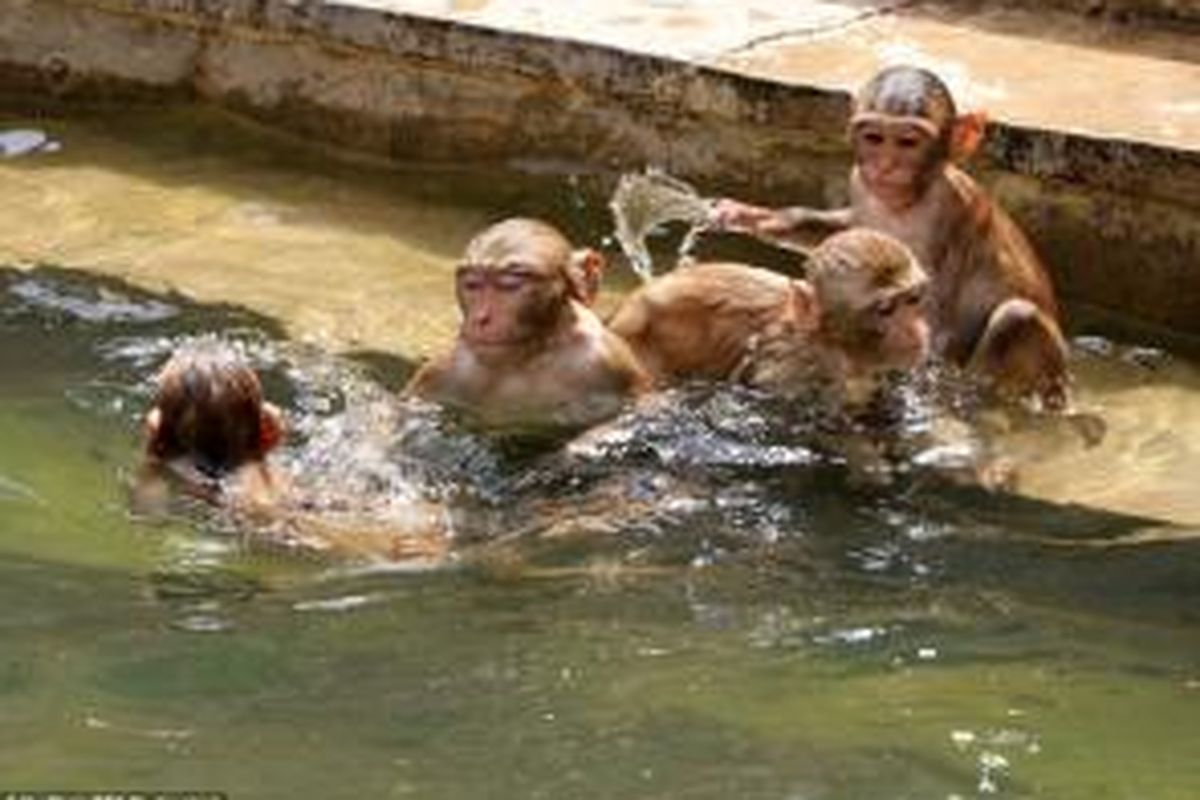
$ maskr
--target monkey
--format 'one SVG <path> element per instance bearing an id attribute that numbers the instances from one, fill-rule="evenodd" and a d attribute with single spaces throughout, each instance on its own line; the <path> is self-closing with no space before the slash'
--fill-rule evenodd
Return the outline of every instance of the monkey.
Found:
<path id="1" fill-rule="evenodd" d="M 283 443 L 286 434 L 281 410 L 265 400 L 257 373 L 230 347 L 208 336 L 178 349 L 156 375 L 153 405 L 143 419 L 144 450 L 132 497 L 134 510 L 152 516 L 166 510 L 171 488 L 230 512 L 236 521 L 252 527 L 256 545 L 281 545 L 306 552 L 377 561 L 442 561 L 449 554 L 444 515 L 432 505 L 414 501 L 388 519 L 373 519 L 362 503 L 346 502 L 337 513 L 312 511 L 310 498 L 300 497 L 288 476 L 270 464 L 267 457 Z"/>
<path id="2" fill-rule="evenodd" d="M 802 207 L 771 209 L 725 199 L 715 203 L 711 226 L 784 241 L 804 240 L 806 234 L 863 226 L 892 235 L 910 247 L 932 278 L 927 311 L 932 326 L 935 351 L 949 362 L 983 377 L 1001 395 L 1029 400 L 1051 410 L 1069 408 L 1067 346 L 1060 327 L 1058 305 L 1048 273 L 1017 223 L 956 163 L 967 159 L 980 144 L 986 123 L 983 114 L 959 114 L 947 86 L 930 71 L 907 65 L 883 69 L 864 85 L 854 100 L 849 132 L 855 162 L 850 177 L 850 206 L 826 212 Z"/>
<path id="3" fill-rule="evenodd" d="M 562 233 L 544 221 L 512 217 L 489 227 L 470 240 L 456 274 L 456 297 L 462 318 L 453 348 L 420 367 L 401 394 L 428 400 L 459 410 L 469 419 L 493 430 L 568 429 L 586 427 L 615 416 L 625 403 L 650 388 L 650 378 L 624 341 L 609 331 L 591 308 L 604 266 L 603 257 L 593 249 L 575 249 Z"/>
<path id="4" fill-rule="evenodd" d="M 284 439 L 284 424 L 278 407 L 264 401 L 258 375 L 229 347 L 207 337 L 175 351 L 156 376 L 154 403 L 142 422 L 145 442 L 142 477 L 171 476 L 186 493 L 216 503 L 223 495 L 236 494 L 242 501 L 258 505 L 271 505 L 280 490 L 279 481 L 265 459 Z"/>
<path id="5" fill-rule="evenodd" d="M 807 280 L 796 280 L 765 269 L 734 263 L 696 264 L 658 277 L 625 299 L 608 322 L 611 330 L 629 342 L 635 354 L 660 385 L 696 378 L 741 382 L 789 396 L 814 391 L 830 400 L 851 408 L 869 404 L 886 372 L 913 369 L 927 358 L 931 335 L 922 307 L 929 280 L 909 249 L 891 236 L 863 228 L 855 228 L 831 236 L 811 252 Z"/>

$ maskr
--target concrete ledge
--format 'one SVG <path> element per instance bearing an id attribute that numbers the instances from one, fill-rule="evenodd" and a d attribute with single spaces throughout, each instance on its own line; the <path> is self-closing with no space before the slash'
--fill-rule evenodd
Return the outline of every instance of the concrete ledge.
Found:
<path id="1" fill-rule="evenodd" d="M 396 0 L 7 0 L 0 9 L 0 89 L 52 96 L 68 102 L 175 97 L 201 97 L 304 136 L 392 159 L 469 160 L 540 159 L 613 172 L 655 163 L 712 191 L 821 204 L 836 202 L 843 196 L 847 161 L 843 133 L 848 97 L 837 89 L 762 76 L 762 65 L 739 72 L 709 64 L 720 58 L 667 55 L 495 27 L 446 15 L 402 13 L 370 6 L 412 6 Z M 1200 150 L 1120 136 L 1095 135 L 1000 122 L 994 126 L 977 170 L 1029 230 L 1049 263 L 1066 300 L 1200 336 Z"/>
<path id="2" fill-rule="evenodd" d="M 1200 30 L 1200 4 L 1192 0 L 1003 0 L 1008 5 L 1037 9 L 1056 8 L 1119 24 L 1140 23 L 1175 26 L 1190 31 Z M 965 0 L 962 5 L 983 5 L 991 0 Z"/>

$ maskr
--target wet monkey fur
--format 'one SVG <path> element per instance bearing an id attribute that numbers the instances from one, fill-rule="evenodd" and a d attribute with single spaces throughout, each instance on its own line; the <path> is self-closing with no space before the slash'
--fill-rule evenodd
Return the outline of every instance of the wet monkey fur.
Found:
<path id="1" fill-rule="evenodd" d="M 406 388 L 405 393 L 461 409 L 485 425 L 501 427 L 537 425 L 583 427 L 618 414 L 625 401 L 648 388 L 651 381 L 624 341 L 608 331 L 591 308 L 604 264 L 600 254 L 590 249 L 575 249 L 559 231 L 542 221 L 514 217 L 487 228 L 469 243 L 456 275 L 456 295 L 461 315 L 460 329 L 452 349 L 421 368 Z"/>
<path id="2" fill-rule="evenodd" d="M 638 357 L 661 385 L 692 378 L 740 381 L 785 394 L 800 394 L 812 390 L 831 391 L 840 402 L 852 405 L 868 402 L 882 373 L 916 367 L 927 357 L 930 333 L 921 306 L 929 281 L 907 247 L 889 236 L 860 227 L 831 236 L 811 253 L 807 280 L 795 280 L 768 270 L 732 263 L 698 264 L 660 276 L 627 298 L 610 321 L 610 329 L 628 341 Z"/>

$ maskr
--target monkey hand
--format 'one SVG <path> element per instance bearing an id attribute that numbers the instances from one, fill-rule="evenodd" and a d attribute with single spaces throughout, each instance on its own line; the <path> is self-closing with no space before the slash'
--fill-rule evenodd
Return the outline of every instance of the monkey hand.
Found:
<path id="1" fill-rule="evenodd" d="M 722 198 L 713 203 L 706 226 L 712 230 L 755 234 L 766 233 L 761 227 L 765 224 L 769 225 L 777 215 L 774 210 L 741 202 L 728 198 Z"/>

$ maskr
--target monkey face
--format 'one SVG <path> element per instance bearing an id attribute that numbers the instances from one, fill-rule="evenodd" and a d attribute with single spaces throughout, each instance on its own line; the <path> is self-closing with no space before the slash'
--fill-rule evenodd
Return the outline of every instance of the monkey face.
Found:
<path id="1" fill-rule="evenodd" d="M 880 360 L 879 366 L 888 369 L 908 369 L 918 366 L 928 357 L 931 334 L 924 307 L 924 295 L 926 286 L 923 282 L 909 288 L 879 298 L 863 313 L 871 319 L 869 323 L 878 337 L 877 355 Z"/>
<path id="2" fill-rule="evenodd" d="M 847 281 L 844 295 L 835 301 L 824 303 L 822 327 L 826 339 L 843 350 L 853 363 L 871 370 L 909 369 L 920 365 L 928 356 L 930 344 L 930 331 L 924 308 L 925 282 L 898 289 L 891 287 L 885 290 L 863 284 L 851 286 Z"/>
<path id="3" fill-rule="evenodd" d="M 854 228 L 828 237 L 812 254 L 809 267 L 821 313 L 821 329 L 825 339 L 843 350 L 853 363 L 869 369 L 907 369 L 918 365 L 928 356 L 930 333 L 925 305 L 929 279 L 908 248 L 891 236 L 864 228 Z"/>
<path id="4" fill-rule="evenodd" d="M 559 271 L 544 264 L 509 261 L 499 265 L 468 264 L 460 267 L 457 277 L 457 297 L 463 317 L 461 335 L 467 343 L 478 348 L 509 347 L 536 340 L 553 321 L 565 300 Z"/>
<path id="5" fill-rule="evenodd" d="M 456 292 L 463 319 L 460 334 L 463 341 L 479 354 L 532 344 L 549 335 L 569 302 L 568 283 L 571 254 L 570 244 L 553 228 L 534 220 L 510 219 L 486 229 L 468 245 L 464 260 L 457 273 Z"/>
<path id="6" fill-rule="evenodd" d="M 933 176 L 933 172 L 940 160 L 938 153 L 939 139 L 932 134 L 930 123 L 925 119 L 879 116 L 874 116 L 861 120 L 852 128 L 852 142 L 858 167 L 863 181 L 872 194 L 890 210 L 901 211 L 915 204 L 920 198 Z"/>

